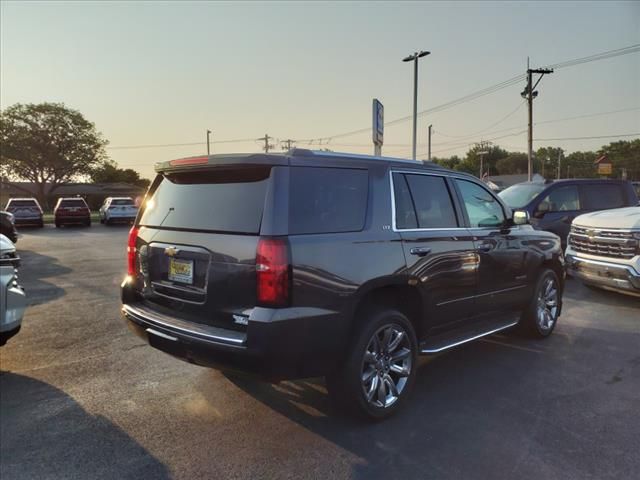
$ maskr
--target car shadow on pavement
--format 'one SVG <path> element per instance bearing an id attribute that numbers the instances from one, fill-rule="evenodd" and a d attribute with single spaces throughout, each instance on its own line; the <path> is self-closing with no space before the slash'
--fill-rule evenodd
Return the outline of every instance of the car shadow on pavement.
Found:
<path id="1" fill-rule="evenodd" d="M 603 305 L 618 307 L 622 306 L 631 307 L 636 307 L 640 306 L 640 297 L 633 296 L 594 287 L 587 286 L 580 280 L 572 278 L 568 278 L 565 285 L 564 300 L 565 304 L 569 300 L 580 302 L 584 302 L 588 301 Z"/>
<path id="2" fill-rule="evenodd" d="M 591 462 L 594 456 L 583 453 L 598 449 L 598 440 L 586 440 L 594 429 L 615 432 L 616 428 L 606 426 L 618 420 L 605 416 L 584 423 L 572 405 L 584 396 L 584 381 L 569 368 L 561 365 L 553 352 L 567 339 L 559 335 L 542 342 L 531 341 L 518 337 L 497 335 L 433 357 L 421 358 L 414 391 L 402 411 L 382 422 L 368 422 L 347 416 L 332 407 L 322 379 L 285 382 L 275 385 L 234 377 L 228 377 L 238 387 L 273 410 L 361 459 L 353 465 L 352 478 L 486 478 L 491 471 L 491 478 L 540 478 L 542 472 L 532 467 L 555 453 L 546 444 L 561 445 L 567 450 L 557 462 L 546 462 L 545 471 L 553 478 L 571 465 L 579 475 L 589 472 L 597 477 L 611 467 Z M 611 386 L 601 381 L 591 380 L 592 388 L 606 399 L 611 396 Z M 611 449 L 624 448 L 617 433 L 606 435 Z"/>
<path id="3" fill-rule="evenodd" d="M 158 479 L 171 478 L 167 468 L 117 426 L 103 416 L 91 414 L 85 410 L 71 397 L 60 390 L 38 380 L 9 372 L 0 372 L 0 476 L 1 480 L 45 478 L 118 478 L 149 478 Z"/>
<path id="4" fill-rule="evenodd" d="M 49 279 L 70 273 L 71 269 L 57 263 L 57 259 L 53 257 L 28 250 L 19 250 L 19 254 L 21 258 L 21 264 L 18 271 L 19 282 L 25 289 L 27 297 L 28 303 L 31 306 L 43 304 L 61 297 L 66 294 L 65 289 L 55 284 L 43 279 Z"/>

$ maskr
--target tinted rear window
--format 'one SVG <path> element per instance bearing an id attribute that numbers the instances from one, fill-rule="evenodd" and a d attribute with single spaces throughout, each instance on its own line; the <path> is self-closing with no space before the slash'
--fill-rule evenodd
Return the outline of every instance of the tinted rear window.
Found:
<path id="1" fill-rule="evenodd" d="M 111 201 L 111 205 L 123 206 L 124 205 L 134 205 L 134 204 L 133 200 L 129 199 L 114 199 Z"/>
<path id="2" fill-rule="evenodd" d="M 590 210 L 596 210 L 616 208 L 625 206 L 625 202 L 623 196 L 622 185 L 616 184 L 588 184 L 581 186 L 584 203 L 583 208 Z"/>
<path id="3" fill-rule="evenodd" d="M 140 224 L 145 226 L 218 231 L 222 232 L 254 234 L 259 233 L 270 172 L 270 167 L 244 167 L 231 169 L 220 169 L 196 172 L 184 172 L 165 175 L 153 193 L 141 217 Z"/>
<path id="4" fill-rule="evenodd" d="M 66 208 L 81 207 L 87 207 L 86 203 L 81 199 L 73 199 L 71 200 L 62 200 L 59 206 L 62 207 Z"/>
<path id="5" fill-rule="evenodd" d="M 9 207 L 15 208 L 22 207 L 34 207 L 38 208 L 38 204 L 33 200 L 10 200 L 7 205 L 7 209 Z"/>
<path id="6" fill-rule="evenodd" d="M 290 181 L 289 234 L 333 233 L 363 230 L 365 219 L 368 194 L 368 170 L 336 168 L 290 167 Z"/>

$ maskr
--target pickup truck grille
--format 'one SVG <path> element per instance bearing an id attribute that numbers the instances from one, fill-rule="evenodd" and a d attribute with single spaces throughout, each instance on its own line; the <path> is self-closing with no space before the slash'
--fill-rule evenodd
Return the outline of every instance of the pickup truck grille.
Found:
<path id="1" fill-rule="evenodd" d="M 639 253 L 639 241 L 634 237 L 634 233 L 625 231 L 593 229 L 575 226 L 572 226 L 569 238 L 569 244 L 575 251 L 595 255 L 617 258 L 630 259 Z"/>

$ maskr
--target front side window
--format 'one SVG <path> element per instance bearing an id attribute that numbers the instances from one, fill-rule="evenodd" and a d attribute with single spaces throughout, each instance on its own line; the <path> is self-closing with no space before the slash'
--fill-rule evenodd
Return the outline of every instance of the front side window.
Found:
<path id="1" fill-rule="evenodd" d="M 505 221 L 505 216 L 502 207 L 495 197 L 485 189 L 475 183 L 464 180 L 455 180 L 460 191 L 470 224 L 470 227 L 494 227 L 501 226 Z"/>
<path id="2" fill-rule="evenodd" d="M 555 189 L 544 198 L 540 204 L 538 210 L 553 212 L 573 211 L 580 210 L 580 203 L 578 189 L 575 185 L 559 187 Z"/>

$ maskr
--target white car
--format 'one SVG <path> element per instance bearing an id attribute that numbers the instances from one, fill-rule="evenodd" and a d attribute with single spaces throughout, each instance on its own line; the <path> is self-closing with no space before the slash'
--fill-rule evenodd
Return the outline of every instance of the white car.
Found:
<path id="1" fill-rule="evenodd" d="M 17 267 L 20 261 L 13 243 L 5 236 L 0 233 L 0 297 L 3 301 L 0 301 L 0 346 L 5 344 L 9 338 L 17 334 L 20 329 L 23 316 L 27 303 L 26 296 L 23 288 L 18 283 Z"/>
<path id="2" fill-rule="evenodd" d="M 114 223 L 133 223 L 136 217 L 138 210 L 133 199 L 130 197 L 107 197 L 103 203 L 99 210 L 100 222 L 107 225 Z"/>
<path id="3" fill-rule="evenodd" d="M 640 206 L 593 212 L 581 215 L 575 218 L 571 226 L 565 256 L 567 273 L 581 280 L 588 285 L 632 295 L 640 296 Z"/>

